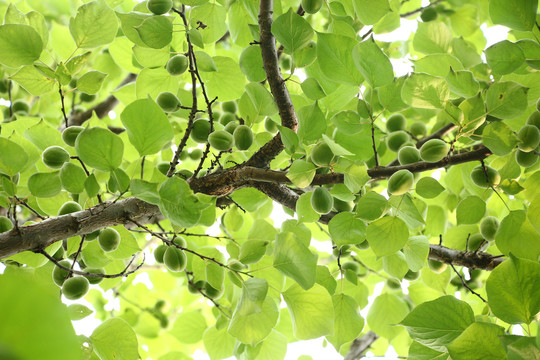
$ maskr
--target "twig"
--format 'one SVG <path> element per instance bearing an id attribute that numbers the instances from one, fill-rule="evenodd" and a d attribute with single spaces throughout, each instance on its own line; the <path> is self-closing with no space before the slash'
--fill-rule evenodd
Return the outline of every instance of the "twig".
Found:
<path id="1" fill-rule="evenodd" d="M 464 287 L 470 291 L 470 292 L 478 297 L 485 303 L 487 303 L 487 301 L 479 294 L 470 288 L 468 284 L 467 284 L 465 280 L 461 275 L 456 269 L 453 264 L 450 264 L 450 265 L 461 281 Z"/>
<path id="2" fill-rule="evenodd" d="M 59 91 L 61 102 L 61 110 L 63 115 L 65 127 L 67 128 L 68 126 L 68 118 L 65 111 L 64 96 L 62 90 L 62 86 L 63 85 L 59 84 Z"/>

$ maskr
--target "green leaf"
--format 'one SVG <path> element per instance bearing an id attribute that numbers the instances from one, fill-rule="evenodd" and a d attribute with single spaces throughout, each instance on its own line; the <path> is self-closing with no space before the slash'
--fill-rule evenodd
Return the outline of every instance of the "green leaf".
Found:
<path id="1" fill-rule="evenodd" d="M 137 12 L 131 12 L 126 14 L 116 13 L 121 22 L 121 28 L 125 36 L 132 42 L 139 46 L 148 47 L 141 39 L 137 30 L 137 27 L 141 25 L 144 20 L 153 16 L 154 15 Z"/>
<path id="2" fill-rule="evenodd" d="M 314 211 L 311 205 L 311 199 L 313 192 L 308 192 L 301 195 L 298 199 L 296 203 L 296 207 L 295 211 L 298 216 L 298 220 L 302 222 L 314 222 L 319 220 L 320 214 Z"/>
<path id="3" fill-rule="evenodd" d="M 486 203 L 480 197 L 476 196 L 468 196 L 459 202 L 456 211 L 456 216 L 457 224 L 475 224 L 479 222 L 484 216 L 486 212 Z"/>
<path id="4" fill-rule="evenodd" d="M 469 71 L 464 70 L 458 71 L 454 71 L 454 69 L 450 67 L 450 71 L 446 77 L 450 91 L 462 97 L 469 98 L 477 94 L 479 90 L 479 83 L 474 77 L 473 73 Z"/>
<path id="5" fill-rule="evenodd" d="M 512 211 L 502 220 L 495 239 L 497 247 L 502 253 L 508 255 L 512 253 L 516 256 L 536 261 L 540 255 L 540 235 L 527 218 L 524 210 L 517 210 L 516 211 Z M 520 239 L 520 241 L 516 241 L 516 239 Z"/>
<path id="6" fill-rule="evenodd" d="M 390 339 L 396 337 L 403 329 L 397 326 L 409 312 L 409 309 L 405 301 L 393 294 L 386 293 L 378 296 L 373 302 L 367 314 L 367 322 L 369 327 L 378 335 Z"/>
<path id="7" fill-rule="evenodd" d="M 313 339 L 322 336 L 334 334 L 334 309 L 332 299 L 325 288 L 320 285 L 316 284 L 309 290 L 303 290 L 299 285 L 294 284 L 283 293 L 283 297 L 286 303 L 292 318 L 293 324 L 293 330 L 295 338 L 302 340 Z"/>
<path id="8" fill-rule="evenodd" d="M 91 174 L 91 175 L 87 177 L 84 183 L 84 187 L 87 194 L 90 198 L 95 196 L 99 193 L 100 189 L 100 186 L 94 174 Z"/>
<path id="9" fill-rule="evenodd" d="M 353 164 L 347 170 L 344 175 L 344 183 L 350 192 L 355 194 L 360 192 L 362 187 L 367 183 L 370 179 L 365 166 Z"/>
<path id="10" fill-rule="evenodd" d="M 436 197 L 445 190 L 443 186 L 435 179 L 431 177 L 423 177 L 416 183 L 415 190 L 419 196 L 427 199 L 431 199 Z"/>
<path id="11" fill-rule="evenodd" d="M 417 342 L 413 341 L 409 348 L 408 355 L 408 359 L 413 360 L 444 360 L 448 359 L 448 354 L 444 352 L 439 352 L 429 348 Z"/>
<path id="12" fill-rule="evenodd" d="M 137 150 L 140 156 L 151 155 L 157 153 L 167 144 L 173 139 L 173 131 L 167 117 L 160 107 L 151 99 L 146 99 L 140 99 L 133 102 L 126 107 L 120 115 L 122 123 L 125 127 L 130 141 Z"/>
<path id="13" fill-rule="evenodd" d="M 355 12 L 361 22 L 366 25 L 372 25 L 376 23 L 385 15 L 391 11 L 390 5 L 388 0 L 373 1 L 369 0 L 353 0 L 353 4 Z"/>
<path id="14" fill-rule="evenodd" d="M 263 62 L 261 53 L 260 46 L 256 45 L 250 45 L 243 50 L 240 56 L 239 61 L 239 65 L 241 70 L 248 80 L 252 82 L 260 82 L 266 80 L 266 73 L 263 66 Z"/>
<path id="15" fill-rule="evenodd" d="M 379 257 L 393 254 L 403 248 L 408 239 L 409 231 L 404 221 L 396 217 L 384 217 L 369 224 L 367 228 L 367 239 L 373 252 Z"/>
<path id="16" fill-rule="evenodd" d="M 161 199 L 160 209 L 166 218 L 178 226 L 189 228 L 197 224 L 201 216 L 202 210 L 208 206 L 200 202 L 200 201 L 193 193 L 186 181 L 177 177 L 171 177 L 161 184 L 159 188 L 159 195 Z"/>
<path id="17" fill-rule="evenodd" d="M 250 83 L 246 85 L 246 91 L 258 115 L 263 116 L 271 116 L 277 113 L 277 108 L 273 98 L 269 91 L 260 83 Z"/>
<path id="18" fill-rule="evenodd" d="M 369 191 L 360 198 L 356 207 L 356 215 L 360 218 L 366 221 L 371 221 L 375 220 L 379 218 L 385 214 L 389 207 L 388 202 L 385 197 L 373 191 Z"/>
<path id="19" fill-rule="evenodd" d="M 59 170 L 54 172 L 46 173 L 42 173 L 38 172 L 31 175 L 28 180 L 28 189 L 34 196 L 43 198 L 52 197 L 56 195 L 61 191 L 62 187 L 59 174 Z"/>
<path id="20" fill-rule="evenodd" d="M 172 18 L 165 16 L 151 16 L 153 17 L 146 18 L 140 25 L 135 28 L 144 44 L 149 47 L 155 49 L 159 49 L 168 45 L 172 40 L 173 25 L 172 24 Z"/>
<path id="21" fill-rule="evenodd" d="M 405 80 L 401 92 L 401 96 L 404 102 L 412 107 L 430 109 L 442 109 L 446 101 L 449 97 L 449 90 L 448 85 L 445 79 L 422 73 L 414 73 Z"/>
<path id="22" fill-rule="evenodd" d="M 68 312 L 71 319 L 72 320 L 80 320 L 85 318 L 94 312 L 87 307 L 81 304 L 72 304 L 68 306 Z"/>
<path id="23" fill-rule="evenodd" d="M 107 129 L 95 127 L 86 129 L 77 136 L 75 147 L 77 154 L 85 164 L 102 171 L 111 171 L 119 167 L 122 161 L 124 149 L 124 145 L 120 137 Z"/>
<path id="24" fill-rule="evenodd" d="M 440 21 L 432 21 L 430 22 L 424 22 L 418 23 L 418 27 L 414 35 L 413 46 L 416 51 L 427 54 L 438 53 L 446 53 L 450 49 L 452 40 L 452 34 L 446 25 Z"/>
<path id="25" fill-rule="evenodd" d="M 80 77 L 77 81 L 77 89 L 87 94 L 95 94 L 99 92 L 105 79 L 107 78 L 108 74 L 102 73 L 103 72 L 93 70 L 86 73 Z"/>
<path id="26" fill-rule="evenodd" d="M 445 347 L 449 345 L 470 325 L 475 321 L 473 310 L 466 302 L 457 299 L 453 296 L 444 296 L 435 300 L 426 302 L 419 305 L 415 308 L 399 323 L 404 326 L 413 340 L 428 347 L 437 351 L 445 351 Z"/>
<path id="27" fill-rule="evenodd" d="M 84 192 L 84 183 L 86 180 L 86 174 L 82 168 L 70 162 L 64 164 L 60 171 L 60 177 L 61 183 L 63 188 L 69 192 L 78 194 Z"/>
<path id="28" fill-rule="evenodd" d="M 210 44 L 215 43 L 224 36 L 228 29 L 226 18 L 227 12 L 224 6 L 222 6 L 217 3 L 207 3 L 203 5 L 193 8 L 191 12 L 191 16 L 193 20 L 193 28 L 197 27 L 195 19 L 206 25 L 206 27 L 198 29 L 201 33 L 205 44 Z"/>
<path id="29" fill-rule="evenodd" d="M 413 236 L 409 238 L 403 249 L 406 261 L 410 270 L 413 271 L 420 271 L 424 266 L 427 260 L 429 252 L 429 242 L 426 236 L 419 235 L 417 236 Z"/>
<path id="30" fill-rule="evenodd" d="M 358 85 L 363 81 L 363 77 L 357 69 L 351 55 L 353 48 L 357 45 L 357 41 L 348 37 L 335 34 L 317 33 L 318 42 L 317 43 L 317 61 L 323 73 L 329 78 L 337 82 L 353 85 Z"/>
<path id="31" fill-rule="evenodd" d="M 207 329 L 207 323 L 201 311 L 183 311 L 176 319 L 170 332 L 179 342 L 186 344 L 196 344 L 202 339 L 204 331 Z"/>
<path id="32" fill-rule="evenodd" d="M 390 84 L 394 79 L 393 67 L 388 58 L 382 51 L 373 38 L 372 36 L 370 38 L 360 43 L 354 47 L 352 55 L 356 67 L 371 87 L 374 88 L 381 87 Z"/>
<path id="33" fill-rule="evenodd" d="M 160 201 L 159 193 L 157 189 L 157 183 L 148 182 L 143 180 L 133 179 L 130 184 L 130 188 L 132 195 L 142 200 L 150 203 L 155 205 L 159 205 Z"/>
<path id="34" fill-rule="evenodd" d="M 361 332 L 364 326 L 364 320 L 358 312 L 358 305 L 352 297 L 344 294 L 341 294 L 332 296 L 332 300 L 334 308 L 334 335 L 327 338 L 335 347 L 339 351 L 340 347 L 344 344 L 355 339 Z"/>
<path id="35" fill-rule="evenodd" d="M 34 28 L 30 26 L 21 24 L 6 24 L 0 26 L 0 63 L 10 67 L 17 68 L 23 65 L 30 65 L 39 58 L 43 49 L 43 42 L 40 36 Z"/>
<path id="36" fill-rule="evenodd" d="M 299 139 L 297 133 L 290 129 L 286 127 L 279 125 L 278 124 L 278 128 L 285 148 L 289 153 L 294 154 L 295 151 L 299 144 Z"/>
<path id="37" fill-rule="evenodd" d="M 35 96 L 39 96 L 44 94 L 52 90 L 55 84 L 55 80 L 52 78 L 44 77 L 35 67 L 31 66 L 23 66 L 19 71 L 14 74 L 10 76 L 10 79 L 15 81 L 20 84 L 23 88 L 31 94 Z"/>
<path id="38" fill-rule="evenodd" d="M 518 143 L 518 138 L 508 125 L 501 121 L 493 121 L 484 128 L 482 134 L 482 140 L 483 144 L 491 150 L 495 155 L 503 156 L 510 153 L 515 147 Z"/>
<path id="39" fill-rule="evenodd" d="M 505 0 L 493 0 L 489 2 L 489 14 L 494 24 L 501 24 L 515 30 L 529 31 L 533 28 L 535 23 L 538 4 L 538 0 L 523 0 L 519 1 Z"/>
<path id="40" fill-rule="evenodd" d="M 485 50 L 485 54 L 488 65 L 490 66 L 494 74 L 502 75 L 511 73 L 521 67 L 525 60 L 525 56 L 520 46 L 507 40 L 504 40 L 491 46 Z"/>
<path id="41" fill-rule="evenodd" d="M 19 268 L 5 271 L 0 277 L 0 309 L 10 309 L 10 311 L 3 311 L 0 329 L 0 337 L 2 341 L 2 357 L 14 359 L 29 359 L 52 360 L 57 359 L 60 353 L 64 359 L 80 359 L 82 355 L 79 339 L 75 332 L 66 307 L 60 300 L 58 289 L 50 281 L 50 269 L 46 275 L 37 270 L 25 271 Z M 54 324 L 54 331 L 51 331 L 51 324 Z"/>
<path id="42" fill-rule="evenodd" d="M 504 335 L 504 329 L 498 325 L 482 322 L 472 324 L 457 338 L 447 348 L 450 355 L 454 360 L 467 360 L 472 358 L 479 359 L 489 359 L 498 360 L 507 359 L 506 353 L 500 340 L 500 336 Z"/>
<path id="43" fill-rule="evenodd" d="M 159 95 L 159 93 L 168 91 L 176 94 L 178 90 L 178 80 L 167 72 L 165 68 L 157 68 L 155 69 L 143 69 L 139 74 L 136 81 L 136 94 L 139 99 L 148 97 L 149 96 L 154 99 Z"/>
<path id="44" fill-rule="evenodd" d="M 511 119 L 519 116 L 524 112 L 528 105 L 527 94 L 529 89 L 515 82 L 510 81 L 508 82 L 497 82 L 490 86 L 486 94 L 486 106 L 488 114 L 501 119 Z"/>
<path id="45" fill-rule="evenodd" d="M 218 70 L 214 72 L 202 73 L 201 75 L 209 93 L 210 98 L 218 97 L 220 101 L 228 101 L 237 99 L 244 93 L 245 77 L 239 67 L 238 62 L 229 57 L 219 56 L 214 56 L 214 61 Z"/>
<path id="46" fill-rule="evenodd" d="M 355 217 L 353 213 L 347 212 L 342 212 L 332 218 L 328 225 L 329 231 L 334 242 L 338 247 L 345 244 L 357 244 L 364 241 L 366 234 L 366 226 L 363 221 Z"/>
<path id="47" fill-rule="evenodd" d="M 407 77 L 401 77 L 397 78 L 394 78 L 393 82 L 385 86 L 378 89 L 378 97 L 381 104 L 385 109 L 391 112 L 395 112 L 400 111 L 409 107 L 406 103 L 404 103 L 401 95 L 401 91 L 406 78 Z"/>
<path id="48" fill-rule="evenodd" d="M 102 45 L 108 44 L 112 42 L 117 34 L 118 24 L 116 16 L 113 10 L 102 0 L 88 2 L 78 8 L 76 17 L 70 19 L 69 29 L 76 44 L 79 48 L 93 48 Z"/>
<path id="49" fill-rule="evenodd" d="M 275 244 L 274 253 L 274 267 L 282 273 L 296 281 L 303 289 L 310 289 L 315 283 L 316 277 L 317 255 L 312 253 L 307 246 L 292 233 L 287 232 L 278 234 Z"/>
<path id="50" fill-rule="evenodd" d="M 268 241 L 258 240 L 249 240 L 245 242 L 240 246 L 240 253 L 238 256 L 238 260 L 244 264 L 256 263 L 265 255 L 267 247 L 269 243 Z"/>
<path id="51" fill-rule="evenodd" d="M 5 173 L 11 176 L 15 175 L 23 169 L 27 164 L 29 160 L 28 154 L 26 152 L 21 146 L 14 142 L 4 137 L 0 137 L 0 170 Z"/>
<path id="52" fill-rule="evenodd" d="M 463 66 L 459 60 L 455 56 L 448 54 L 429 54 L 419 59 L 414 62 L 414 66 L 415 72 L 423 72 L 435 76 L 442 77 L 446 77 L 451 69 L 463 70 Z"/>
<path id="53" fill-rule="evenodd" d="M 237 340 L 228 333 L 226 328 L 221 328 L 218 330 L 216 326 L 212 326 L 205 331 L 203 335 L 203 340 L 204 346 L 211 360 L 219 360 L 228 358 L 232 356 L 236 341 Z"/>
<path id="54" fill-rule="evenodd" d="M 298 121 L 298 129 L 297 133 L 299 138 L 304 142 L 309 142 L 318 140 L 325 131 L 326 131 L 327 127 L 326 119 L 324 114 L 321 110 L 317 103 L 312 104 L 301 108 L 297 110 Z"/>
<path id="55" fill-rule="evenodd" d="M 286 175 L 289 180 L 296 186 L 300 188 L 304 188 L 310 185 L 315 175 L 316 169 L 314 164 L 305 160 L 299 159 L 294 161 Z"/>
<path id="56" fill-rule="evenodd" d="M 405 258 L 404 254 L 400 251 L 396 252 L 396 253 L 383 257 L 383 268 L 387 274 L 397 279 L 402 279 L 409 270 L 409 267 Z"/>
<path id="57" fill-rule="evenodd" d="M 272 33 L 276 38 L 284 47 L 287 53 L 292 53 L 301 48 L 307 45 L 313 36 L 314 32 L 310 25 L 303 17 L 299 15 L 290 7 L 288 12 L 283 14 L 276 18 L 272 24 Z"/>
<path id="58" fill-rule="evenodd" d="M 131 327 L 122 318 L 110 318 L 98 326 L 93 332 L 91 336 L 92 343 L 94 350 L 101 360 L 128 359 L 132 359 L 134 360 L 139 358 L 137 336 Z"/>
<path id="59" fill-rule="evenodd" d="M 540 264 L 526 259 L 520 259 L 510 254 L 510 259 L 505 261 L 494 269 L 491 273 L 486 283 L 486 290 L 490 307 L 494 314 L 499 318 L 508 323 L 513 324 L 525 323 L 529 324 L 533 321 L 535 316 L 540 310 Z"/>

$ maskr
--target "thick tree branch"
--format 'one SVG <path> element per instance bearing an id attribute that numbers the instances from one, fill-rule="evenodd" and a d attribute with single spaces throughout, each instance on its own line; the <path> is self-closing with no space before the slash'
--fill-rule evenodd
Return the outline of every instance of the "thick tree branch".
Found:
<path id="1" fill-rule="evenodd" d="M 282 126 L 286 127 L 294 131 L 297 129 L 297 117 L 287 88 L 284 80 L 281 75 L 278 62 L 278 55 L 276 47 L 275 39 L 271 32 L 271 28 L 273 20 L 273 0 L 260 0 L 259 16 L 260 44 L 264 68 L 266 73 L 269 86 L 276 103 L 281 121 Z M 278 134 L 273 139 L 258 150 L 245 164 L 249 166 L 262 167 L 267 167 L 268 163 L 278 155 L 284 148 L 280 135 Z"/>
<path id="2" fill-rule="evenodd" d="M 104 118 L 119 102 L 115 96 L 111 95 L 104 100 L 100 103 L 89 109 L 81 113 L 79 113 L 71 117 L 68 122 L 69 126 L 82 125 L 86 121 L 91 118 L 93 112 L 95 112 L 98 118 Z M 125 78 L 117 88 L 121 87 L 136 80 L 137 75 L 132 73 Z"/>
<path id="3" fill-rule="evenodd" d="M 371 346 L 379 337 L 379 336 L 372 331 L 368 331 L 366 334 L 354 340 L 344 360 L 358 360 L 362 358 L 366 352 Z"/>

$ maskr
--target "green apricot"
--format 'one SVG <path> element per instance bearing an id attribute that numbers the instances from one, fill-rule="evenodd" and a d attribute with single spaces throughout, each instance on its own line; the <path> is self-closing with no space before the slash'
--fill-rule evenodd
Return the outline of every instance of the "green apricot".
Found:
<path id="1" fill-rule="evenodd" d="M 227 266 L 232 270 L 237 271 L 241 271 L 247 268 L 247 266 L 243 264 L 239 261 L 235 259 L 230 259 Z"/>
<path id="2" fill-rule="evenodd" d="M 188 291 L 193 294 L 200 294 L 199 290 L 204 290 L 206 283 L 204 280 L 200 280 L 192 284 L 191 281 L 188 285 Z"/>
<path id="3" fill-rule="evenodd" d="M 528 118 L 526 122 L 527 125 L 533 125 L 540 129 L 540 111 L 534 111 Z"/>
<path id="4" fill-rule="evenodd" d="M 5 79 L 0 79 L 0 93 L 3 94 L 8 92 L 9 86 L 9 80 Z"/>
<path id="5" fill-rule="evenodd" d="M 61 169 L 65 162 L 69 161 L 70 155 L 65 149 L 59 146 L 50 146 L 43 151 L 42 156 L 43 163 L 47 166 L 53 169 Z"/>
<path id="6" fill-rule="evenodd" d="M 352 211 L 352 210 L 354 206 L 354 202 L 350 201 L 343 201 L 337 198 L 334 198 L 334 209 L 338 212 L 347 212 Z"/>
<path id="7" fill-rule="evenodd" d="M 13 225 L 10 219 L 4 216 L 0 216 L 0 233 L 6 232 L 13 228 Z"/>
<path id="8" fill-rule="evenodd" d="M 75 142 L 78 136 L 84 129 L 82 126 L 71 126 L 67 128 L 62 132 L 62 138 L 65 143 L 70 146 L 75 146 Z"/>
<path id="9" fill-rule="evenodd" d="M 243 151 L 249 149 L 253 143 L 254 139 L 252 129 L 245 125 L 239 125 L 234 131 L 233 135 L 234 139 L 234 143 L 237 149 Z"/>
<path id="10" fill-rule="evenodd" d="M 234 134 L 235 129 L 239 126 L 241 126 L 236 122 L 230 122 L 225 126 L 224 130 L 230 133 L 230 134 Z"/>
<path id="11" fill-rule="evenodd" d="M 333 198 L 331 194 L 323 187 L 319 187 L 314 190 L 311 199 L 311 205 L 314 211 L 320 214 L 328 214 L 331 210 L 333 206 Z"/>
<path id="12" fill-rule="evenodd" d="M 486 170 L 485 172 L 481 165 L 479 165 L 472 169 L 470 176 L 472 180 L 477 186 L 481 187 L 485 187 L 496 186 L 500 183 L 501 177 L 498 171 L 489 166 L 485 166 Z"/>
<path id="13" fill-rule="evenodd" d="M 52 273 L 52 277 L 55 284 L 59 286 L 63 286 L 62 285 L 68 276 L 69 272 L 57 266 L 55 266 Z M 71 268 L 71 264 L 68 260 L 63 260 L 58 263 L 60 264 L 67 268 Z"/>
<path id="14" fill-rule="evenodd" d="M 322 0 L 302 0 L 301 3 L 303 9 L 306 13 L 310 14 L 314 14 L 316 13 L 321 9 L 323 2 Z"/>
<path id="15" fill-rule="evenodd" d="M 421 18 L 423 22 L 429 22 L 435 20 L 437 17 L 437 12 L 434 8 L 430 7 L 426 7 L 421 13 L 420 18 Z"/>
<path id="16" fill-rule="evenodd" d="M 221 151 L 225 151 L 229 150 L 233 146 L 234 140 L 233 136 L 228 132 L 224 130 L 218 130 L 211 133 L 208 137 L 208 141 L 212 147 L 216 149 Z"/>
<path id="17" fill-rule="evenodd" d="M 391 175 L 388 181 L 388 192 L 392 195 L 401 195 L 407 193 L 412 187 L 414 183 L 414 176 L 409 170 L 403 169 L 398 171 Z"/>
<path id="18" fill-rule="evenodd" d="M 409 134 L 404 131 L 400 130 L 400 131 L 391 132 L 386 138 L 386 142 L 387 148 L 393 152 L 398 152 L 399 148 L 411 140 Z"/>
<path id="19" fill-rule="evenodd" d="M 96 96 L 98 95 L 94 94 L 81 93 L 80 96 L 80 101 L 88 103 L 93 101 L 98 97 Z"/>
<path id="20" fill-rule="evenodd" d="M 392 115 L 387 119 L 386 123 L 386 127 L 389 132 L 393 132 L 406 129 L 407 122 L 405 117 L 403 114 L 397 113 Z"/>
<path id="21" fill-rule="evenodd" d="M 213 287 L 207 282 L 205 284 L 204 293 L 209 297 L 213 299 L 216 299 L 220 297 L 223 293 L 222 291 L 218 290 Z"/>
<path id="22" fill-rule="evenodd" d="M 351 255 L 351 246 L 349 245 L 343 245 L 340 247 L 335 247 L 333 250 L 333 255 L 336 257 L 341 256 L 339 257 L 346 257 Z M 340 255 L 340 251 L 341 251 L 341 255 Z"/>
<path id="23" fill-rule="evenodd" d="M 428 266 L 433 272 L 437 273 L 441 273 L 446 269 L 447 265 L 448 264 L 444 263 L 434 260 L 430 259 L 428 259 Z"/>
<path id="24" fill-rule="evenodd" d="M 173 1 L 171 0 L 149 0 L 147 4 L 147 7 L 149 11 L 156 15 L 161 15 L 166 13 L 170 11 L 173 5 Z"/>
<path id="25" fill-rule="evenodd" d="M 480 232 L 481 234 L 486 240 L 491 241 L 495 240 L 495 237 L 500 225 L 499 221 L 496 217 L 490 216 L 488 216 L 483 219 L 480 225 Z"/>
<path id="26" fill-rule="evenodd" d="M 91 233 L 87 234 L 86 235 L 85 240 L 88 241 L 92 241 L 99 237 L 100 230 L 97 230 Z"/>
<path id="27" fill-rule="evenodd" d="M 180 101 L 176 95 L 170 92 L 162 92 L 157 96 L 156 100 L 157 104 L 161 107 L 164 112 L 172 113 L 177 111 L 180 107 Z"/>
<path id="28" fill-rule="evenodd" d="M 418 149 L 416 147 L 412 146 L 404 146 L 399 149 L 398 154 L 398 160 L 401 165 L 405 165 L 415 163 L 421 161 L 420 153 Z"/>
<path id="29" fill-rule="evenodd" d="M 153 253 L 155 258 L 156 262 L 161 264 L 164 260 L 164 256 L 165 252 L 168 248 L 168 246 L 163 244 L 157 246 Z"/>
<path id="30" fill-rule="evenodd" d="M 61 207 L 58 212 L 59 216 L 72 213 L 77 212 L 82 210 L 82 206 L 78 203 L 74 201 L 66 201 Z"/>
<path id="31" fill-rule="evenodd" d="M 98 239 L 99 244 L 102 250 L 106 252 L 110 252 L 115 250 L 118 248 L 121 238 L 119 232 L 112 228 L 104 228 L 100 233 Z"/>
<path id="32" fill-rule="evenodd" d="M 102 282 L 104 278 L 103 277 L 99 277 L 85 276 L 89 282 L 90 284 L 94 285 L 98 284 Z M 90 268 L 84 270 L 85 272 L 95 274 L 105 274 L 105 273 L 104 269 L 100 268 Z"/>
<path id="33" fill-rule="evenodd" d="M 63 259 L 65 256 L 65 252 L 63 248 L 61 246 L 52 256 L 54 259 L 59 261 Z M 0 233 L 2 232 L 0 229 Z"/>
<path id="34" fill-rule="evenodd" d="M 203 150 L 197 148 L 190 151 L 189 154 L 190 159 L 195 160 L 197 160 L 201 158 L 203 154 Z"/>
<path id="35" fill-rule="evenodd" d="M 76 276 L 78 277 L 73 277 L 68 279 L 63 283 L 62 288 L 62 292 L 65 297 L 70 300 L 76 300 L 81 298 L 88 292 L 89 288 L 89 282 L 87 278 L 80 276 Z"/>
<path id="36" fill-rule="evenodd" d="M 236 116 L 234 113 L 226 112 L 220 117 L 219 121 L 222 125 L 227 126 L 230 122 L 236 123 Z"/>
<path id="37" fill-rule="evenodd" d="M 415 122 L 411 125 L 410 130 L 411 134 L 417 138 L 421 138 L 427 135 L 427 129 L 425 123 L 420 121 L 416 121 L 418 122 Z"/>
<path id="38" fill-rule="evenodd" d="M 204 119 L 200 119 L 193 122 L 192 129 L 190 135 L 191 139 L 198 143 L 206 143 L 208 139 L 208 137 L 210 133 L 210 123 L 208 120 Z"/>
<path id="39" fill-rule="evenodd" d="M 166 69 L 170 75 L 175 76 L 183 74 L 187 69 L 188 67 L 188 59 L 186 56 L 182 55 L 175 55 L 169 59 L 166 65 Z"/>
<path id="40" fill-rule="evenodd" d="M 540 113 L 540 98 L 539 98 L 536 103 L 536 107 L 537 111 L 539 111 Z"/>
<path id="41" fill-rule="evenodd" d="M 312 149 L 311 154 L 311 160 L 315 165 L 323 167 L 333 164 L 335 157 L 332 151 L 328 145 L 324 142 L 320 142 Z"/>
<path id="42" fill-rule="evenodd" d="M 342 264 L 341 267 L 344 270 L 351 270 L 355 272 L 356 274 L 359 270 L 359 264 L 353 261 L 347 261 Z"/>
<path id="43" fill-rule="evenodd" d="M 404 279 L 405 279 L 409 281 L 413 281 L 419 278 L 420 274 L 420 272 L 415 272 L 411 270 L 410 270 L 404 275 Z"/>
<path id="44" fill-rule="evenodd" d="M 479 233 L 475 233 L 469 237 L 468 246 L 468 251 L 475 251 L 480 250 L 480 247 L 484 241 L 484 237 Z"/>
<path id="45" fill-rule="evenodd" d="M 532 125 L 524 125 L 520 130 L 517 135 L 518 139 L 519 139 L 518 148 L 522 151 L 526 152 L 530 152 L 537 148 L 540 143 L 540 130 L 536 126 Z"/>
<path id="46" fill-rule="evenodd" d="M 538 160 L 539 156 L 533 152 L 524 152 L 520 150 L 517 150 L 515 155 L 515 159 L 517 163 L 519 166 L 527 168 L 532 166 L 536 164 Z"/>
<path id="47" fill-rule="evenodd" d="M 393 279 L 387 279 L 386 284 L 388 287 L 388 288 L 396 290 L 399 289 L 401 289 L 401 284 L 398 280 L 391 278 Z"/>
<path id="48" fill-rule="evenodd" d="M 177 236 L 174 240 L 173 242 L 177 245 L 181 247 L 182 248 L 187 248 L 187 243 L 185 239 L 181 236 Z"/>
<path id="49" fill-rule="evenodd" d="M 276 122 L 274 122 L 271 118 L 267 117 L 265 120 L 264 124 L 265 130 L 272 134 L 273 134 L 277 133 L 278 129 Z"/>
<path id="50" fill-rule="evenodd" d="M 179 272 L 184 270 L 186 266 L 187 262 L 187 257 L 184 251 L 173 246 L 169 246 L 166 250 L 163 257 L 163 262 L 167 269 L 172 272 Z"/>
<path id="51" fill-rule="evenodd" d="M 355 244 L 355 247 L 361 250 L 364 250 L 369 248 L 369 244 L 367 240 L 362 241 L 361 243 Z"/>
<path id="52" fill-rule="evenodd" d="M 237 105 L 235 101 L 227 101 L 221 103 L 221 108 L 223 112 L 228 113 L 236 114 L 237 110 Z"/>
<path id="53" fill-rule="evenodd" d="M 29 104 L 25 101 L 21 99 L 19 99 L 14 101 L 13 102 L 11 106 L 11 107 L 14 114 L 26 114 L 29 112 L 30 108 Z"/>
<path id="54" fill-rule="evenodd" d="M 158 171 L 164 175 L 166 175 L 170 167 L 170 163 L 168 162 L 159 162 L 156 167 L 157 167 Z"/>
<path id="55" fill-rule="evenodd" d="M 181 169 L 178 171 L 178 175 L 179 175 L 185 179 L 187 179 L 193 176 L 193 172 L 187 169 Z"/>
<path id="56" fill-rule="evenodd" d="M 421 146 L 420 151 L 420 155 L 423 160 L 427 162 L 437 162 L 441 160 L 446 157 L 450 148 L 448 144 L 442 140 L 438 139 L 430 139 Z"/>

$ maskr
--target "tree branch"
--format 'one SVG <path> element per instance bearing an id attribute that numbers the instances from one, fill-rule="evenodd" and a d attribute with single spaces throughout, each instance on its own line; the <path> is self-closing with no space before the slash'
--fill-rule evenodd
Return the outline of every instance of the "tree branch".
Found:
<path id="1" fill-rule="evenodd" d="M 360 360 L 364 354 L 379 337 L 379 336 L 372 331 L 368 331 L 366 334 L 361 337 L 355 339 L 352 344 L 344 360 Z"/>

